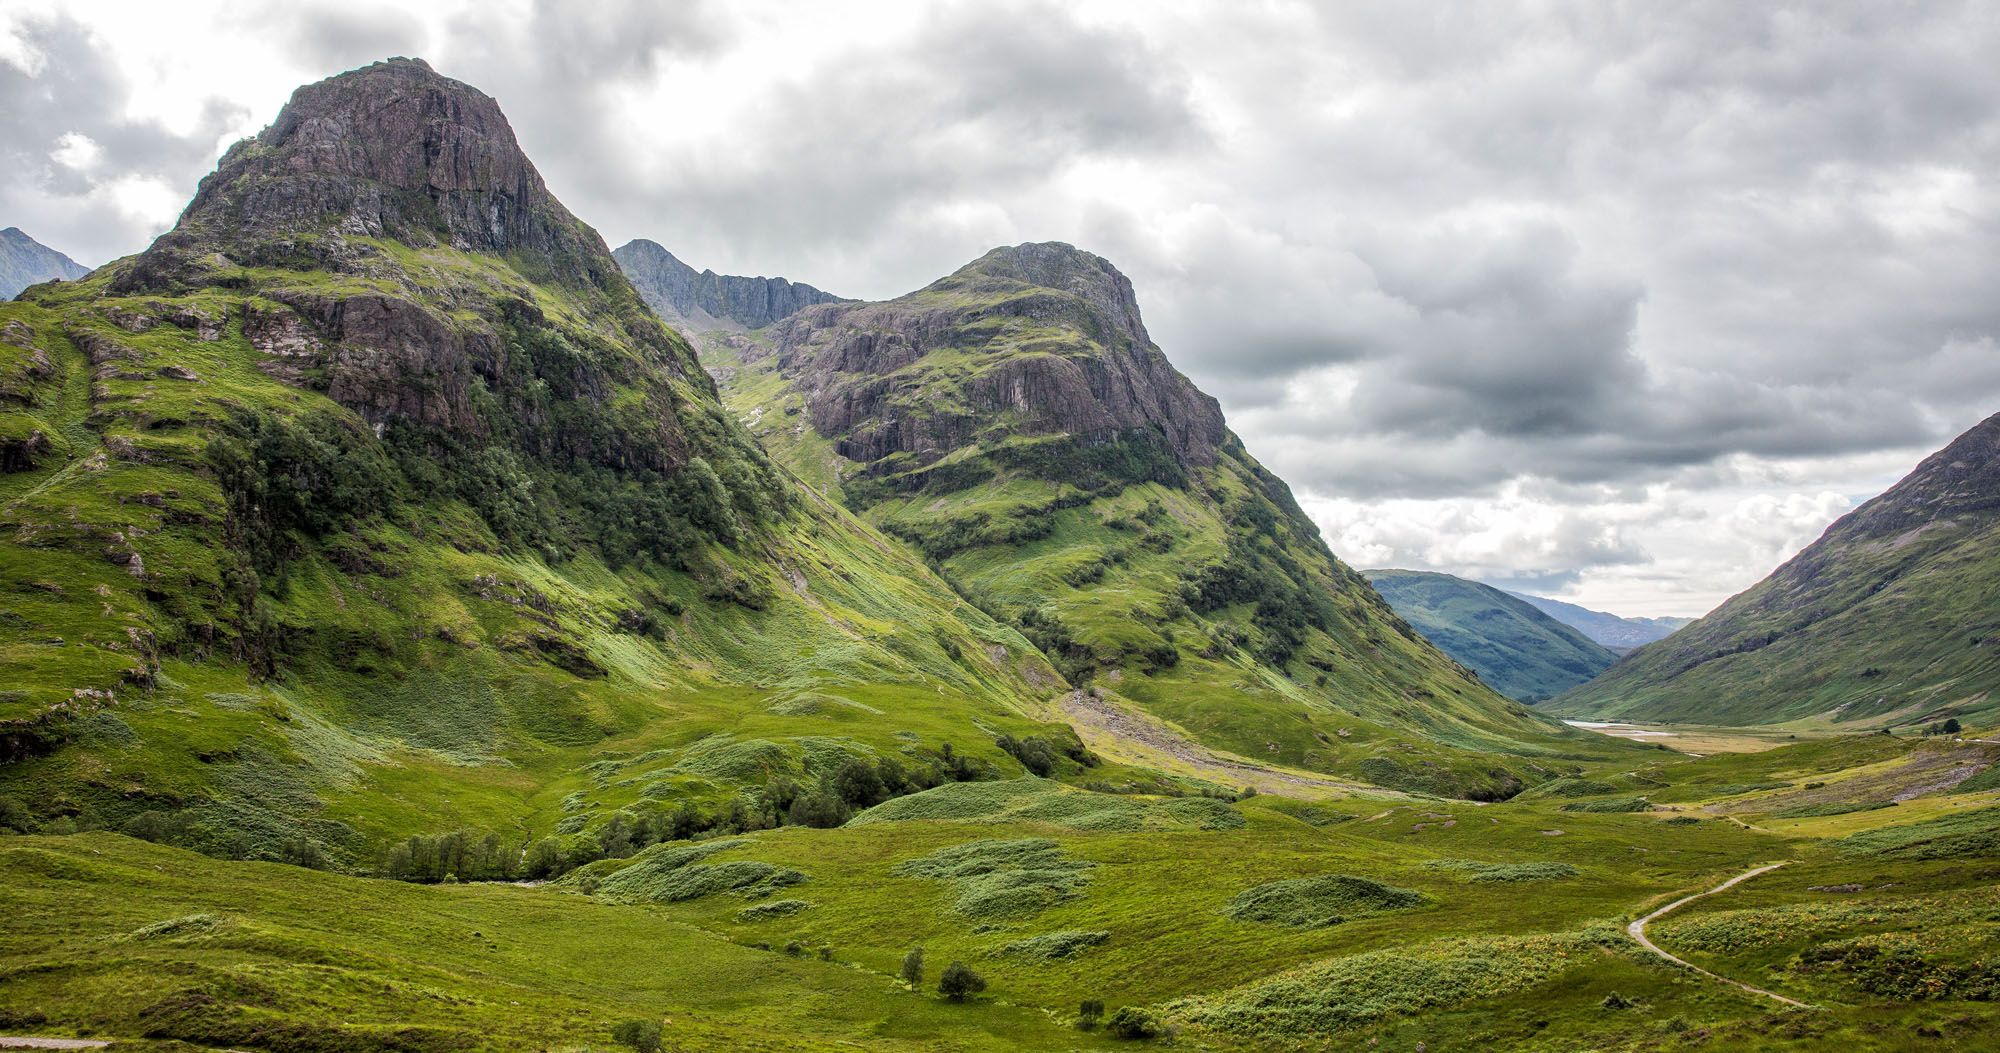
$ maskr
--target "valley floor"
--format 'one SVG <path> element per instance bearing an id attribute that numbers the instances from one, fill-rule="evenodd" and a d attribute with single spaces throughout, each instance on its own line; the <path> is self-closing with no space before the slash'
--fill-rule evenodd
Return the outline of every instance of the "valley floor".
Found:
<path id="1" fill-rule="evenodd" d="M 621 1021 L 660 1021 L 667 1049 L 1095 1049 L 1132 1043 L 1074 1023 L 1085 999 L 1182 1047 L 1216 1049 L 1981 1049 L 2000 1019 L 2000 795 L 1981 775 L 1892 804 L 1894 785 L 1917 787 L 1945 759 L 1991 766 L 1990 747 L 1863 736 L 1727 757 L 1681 758 L 1559 781 L 1501 805 L 1352 795 L 1308 801 L 1266 794 L 1236 802 L 1101 794 L 1036 779 L 955 784 L 896 800 L 831 831 L 789 827 L 719 841 L 666 843 L 544 885 L 419 885 L 205 857 L 106 833 L 0 838 L 0 1033 L 108 1039 L 114 1049 L 427 1050 L 613 1050 Z M 954 960 L 984 976 L 987 991 L 961 1004 L 938 997 L 936 978 Z M 924 947 L 924 984 L 896 979 L 906 952 Z M 1625 929 L 1647 916 L 1646 939 L 1709 976 L 1652 954 Z M 1740 883 L 1722 883 L 1780 859 L 1790 863 Z M 1818 1007 L 1794 1010 L 1759 991 Z"/>

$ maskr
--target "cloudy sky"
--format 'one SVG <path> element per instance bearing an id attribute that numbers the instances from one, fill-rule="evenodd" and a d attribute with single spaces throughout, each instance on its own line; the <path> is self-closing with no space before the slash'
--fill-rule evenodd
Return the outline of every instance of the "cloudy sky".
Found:
<path id="1" fill-rule="evenodd" d="M 375 3 L 7 4 L 0 7 L 0 226 L 15 225 L 90 265 L 136 250 L 168 225 L 223 146 L 271 121 L 293 86 L 391 54 L 415 55 L 497 97 L 555 192 L 613 243 L 650 236 L 700 268 L 791 277 L 860 298 L 895 296 L 1006 242 L 1063 239 L 1103 254 L 1132 276 L 1154 336 L 1176 364 L 1220 399 L 1251 450 L 1291 482 L 1337 552 L 1356 565 L 1436 568 L 1633 614 L 1696 614 L 1749 584 L 1959 431 L 2000 408 L 2000 9 L 1990 4 L 1366 4 L 1223 3 L 703 4 Z"/>

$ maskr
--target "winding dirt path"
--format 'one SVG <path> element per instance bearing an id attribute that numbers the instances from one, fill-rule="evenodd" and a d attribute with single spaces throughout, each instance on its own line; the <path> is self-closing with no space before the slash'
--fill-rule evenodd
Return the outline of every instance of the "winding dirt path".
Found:
<path id="1" fill-rule="evenodd" d="M 1132 707 L 1122 706 L 1088 691 L 1078 690 L 1060 696 L 1063 713 L 1092 747 L 1114 756 L 1119 752 L 1136 753 L 1142 759 L 1165 757 L 1203 777 L 1229 784 L 1254 786 L 1260 793 L 1299 797 L 1302 791 L 1334 792 L 1387 798 L 1405 796 L 1395 791 L 1332 777 L 1276 768 L 1202 745 L 1165 721 Z"/>
<path id="2" fill-rule="evenodd" d="M 1627 932 L 1644 948 L 1663 959 L 1747 992 L 1765 997 L 1795 1008 L 1815 1008 L 1806 1003 L 1717 974 L 1686 961 L 1660 948 L 1647 937 L 1645 930 L 1649 923 L 1689 903 L 1724 891 L 1742 882 L 1787 865 L 1784 861 L 1754 868 L 1728 880 L 1711 889 L 1688 896 L 1668 904 L 1627 925 Z"/>

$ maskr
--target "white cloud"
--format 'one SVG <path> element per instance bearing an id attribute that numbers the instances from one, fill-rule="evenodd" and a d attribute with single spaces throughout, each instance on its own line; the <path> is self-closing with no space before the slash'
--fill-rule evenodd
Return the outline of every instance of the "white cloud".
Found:
<path id="1" fill-rule="evenodd" d="M 390 53 L 416 53 L 497 97 L 553 188 L 612 242 L 651 236 L 698 266 L 792 277 L 851 296 L 888 297 L 924 284 L 999 243 L 1060 238 L 1104 254 L 1133 277 L 1153 335 L 1178 365 L 1219 397 L 1251 450 L 1292 483 L 1352 563 L 1409 563 L 1555 585 L 1615 611 L 1688 614 L 1752 582 L 1837 513 L 2000 404 L 2000 64 L 2000 8 L 1970 2 L 1901 7 L 1725 3 L 1477 5 L 1445 19 L 1406 4 L 957 2 L 910 8 L 856 2 L 563 6 L 534 0 L 185 5 L 19 1 L 0 13 L 0 148 L 10 149 L 0 217 L 90 262 L 133 250 L 169 219 L 226 140 L 268 122 L 293 86 Z"/>

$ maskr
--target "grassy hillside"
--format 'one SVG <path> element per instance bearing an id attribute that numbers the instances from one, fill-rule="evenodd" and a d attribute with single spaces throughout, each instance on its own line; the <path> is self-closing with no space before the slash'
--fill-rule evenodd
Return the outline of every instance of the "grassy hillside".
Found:
<path id="1" fill-rule="evenodd" d="M 1492 688 L 1520 701 L 1539 702 L 1583 683 L 1609 667 L 1618 656 L 1577 631 L 1514 596 L 1485 585 L 1441 573 L 1395 570 L 1371 570 L 1364 573 L 1393 609 L 1446 654 L 1477 672 Z"/>
<path id="2" fill-rule="evenodd" d="M 554 885 L 412 885 L 205 858 L 108 834 L 1 838 L 0 1016 L 11 1031 L 131 1038 L 123 1047 L 388 1050 L 615 1049 L 615 1024 L 655 1020 L 671 1049 L 889 1048 L 972 1050 L 1131 1047 L 1130 1041 L 1072 1027 L 1084 1000 L 1188 1044 L 1215 1049 L 1643 1050 L 1653 1048 L 1975 1050 L 1994 1026 L 1996 792 L 1961 783 L 1934 790 L 1936 746 L 1865 735 L 1746 755 L 1692 759 L 1653 750 L 1657 763 L 1595 770 L 1522 800 L 1487 806 L 1354 799 L 1308 805 L 1266 796 L 1233 804 L 1073 792 L 1042 780 L 949 787 L 904 799 L 895 816 L 834 830 L 792 828 L 656 848 L 580 870 Z M 1821 1006 L 1797 1012 L 1651 957 L 1623 934 L 1627 920 L 1773 860 L 1789 865 L 1654 923 L 1655 942 L 1712 970 Z M 936 995 L 939 973 L 958 960 L 987 980 L 986 993 L 960 1004 Z M 924 948 L 923 982 L 913 989 L 896 980 L 907 951 Z M 1889 808 L 1833 810 L 1883 792 L 1921 794 Z M 1819 817 L 1795 818 L 1804 792 L 1823 796 Z"/>
<path id="3" fill-rule="evenodd" d="M 1497 696 L 1394 614 L 1364 579 L 1332 556 L 1283 483 L 1261 467 L 1222 424 L 1219 411 L 1147 342 L 1126 282 L 1101 259 L 1065 246 L 1030 245 L 997 251 L 927 288 L 886 303 L 811 306 L 764 332 L 704 334 L 701 355 L 731 407 L 776 459 L 886 532 L 908 541 L 975 604 L 1035 640 L 1073 682 L 1172 722 L 1199 740 L 1246 757 L 1362 778 L 1377 784 L 1459 795 L 1502 796 L 1546 776 L 1551 763 L 1615 749 Z"/>
<path id="4" fill-rule="evenodd" d="M 466 829 L 513 851 L 553 835 L 572 858 L 588 858 L 607 823 L 656 827 L 684 803 L 713 818 L 738 808 L 778 822 L 789 800 L 740 796 L 779 778 L 809 788 L 849 761 L 894 757 L 918 780 L 1021 770 L 994 737 L 1036 733 L 1063 684 L 1026 639 L 962 600 L 903 547 L 790 481 L 723 410 L 686 344 L 647 312 L 593 234 L 546 197 L 504 197 L 490 207 L 526 217 L 520 242 L 479 251 L 445 245 L 455 204 L 391 182 L 398 171 L 296 173 L 309 130 L 339 125 L 294 114 L 362 106 L 378 121 L 436 91 L 459 98 L 466 136 L 504 131 L 472 120 L 491 101 L 412 62 L 379 66 L 303 90 L 274 129 L 233 149 L 173 234 L 81 282 L 40 286 L 0 309 L 0 425 L 6 439 L 0 514 L 0 803 L 16 828 L 124 828 L 213 853 L 369 868 L 401 837 Z M 312 210 L 348 192 L 372 210 L 356 220 Z M 330 233 L 348 223 L 376 223 L 381 236 Z"/>
<path id="5" fill-rule="evenodd" d="M 1893 488 L 1834 523 L 1825 535 L 1766 579 L 1670 637 L 1631 653 L 1600 678 L 1550 703 L 1555 712 L 1575 716 L 1749 724 L 1809 721 L 1866 727 L 1923 725 L 1952 717 L 1985 723 L 2000 709 L 2000 415 L 1988 419 L 1924 462 Z"/>

